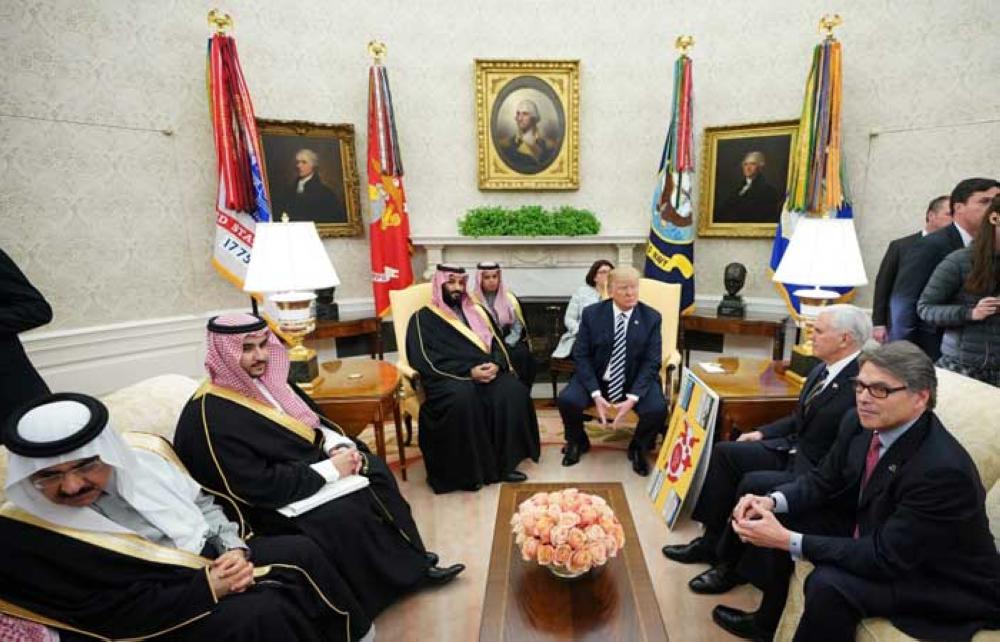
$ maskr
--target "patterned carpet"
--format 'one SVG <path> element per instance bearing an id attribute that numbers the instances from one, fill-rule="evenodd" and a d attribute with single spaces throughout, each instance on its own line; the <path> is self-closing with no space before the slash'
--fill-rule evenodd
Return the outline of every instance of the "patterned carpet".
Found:
<path id="1" fill-rule="evenodd" d="M 632 435 L 632 426 L 615 431 L 596 422 L 589 422 L 584 426 L 593 447 L 625 450 Z M 542 444 L 563 444 L 563 428 L 557 409 L 549 407 L 537 408 L 540 434 Z M 393 424 L 389 421 L 385 426 L 386 460 L 393 468 L 398 466 L 398 448 Z M 415 420 L 413 426 L 413 435 L 411 445 L 406 447 L 407 462 L 421 458 L 418 442 L 418 426 Z M 365 442 L 374 452 L 376 443 L 373 425 L 369 425 L 357 437 Z M 405 439 L 405 426 L 403 432 Z"/>

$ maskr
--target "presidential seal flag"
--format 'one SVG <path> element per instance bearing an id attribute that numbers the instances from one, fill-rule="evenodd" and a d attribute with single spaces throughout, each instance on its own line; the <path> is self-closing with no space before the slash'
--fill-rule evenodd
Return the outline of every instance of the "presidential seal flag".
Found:
<path id="1" fill-rule="evenodd" d="M 409 224 L 403 180 L 403 169 L 399 153 L 397 134 L 387 71 L 381 61 L 385 51 L 384 45 L 374 42 L 369 44 L 369 50 L 376 59 L 369 71 L 368 144 L 367 166 L 368 192 L 371 213 L 370 232 L 370 247 L 373 289 L 376 313 L 383 317 L 390 312 L 389 292 L 406 288 L 413 283 Z"/>
<path id="2" fill-rule="evenodd" d="M 834 219 L 853 219 L 853 211 L 847 192 L 841 142 L 842 73 L 842 44 L 830 35 L 814 48 L 810 72 L 807 80 L 796 145 L 790 160 L 788 191 L 776 231 L 769 265 L 772 274 L 777 271 L 799 221 L 806 217 Z M 796 284 L 773 281 L 793 315 L 798 319 L 800 311 L 800 301 L 794 292 L 812 287 L 816 284 Z M 836 287 L 824 286 L 824 290 L 831 290 L 840 294 L 839 303 L 853 298 L 853 287 Z"/>
<path id="3" fill-rule="evenodd" d="M 253 108 L 238 58 L 235 40 L 226 32 L 232 25 L 229 15 L 222 15 L 213 10 L 209 15 L 209 21 L 216 25 L 217 32 L 208 41 L 208 79 L 209 99 L 217 159 L 218 179 L 216 210 L 216 229 L 212 263 L 222 276 L 241 289 L 250 260 L 256 222 L 270 222 L 271 214 L 261 166 L 261 153 Z"/>
<path id="4" fill-rule="evenodd" d="M 677 47 L 681 52 L 674 66 L 673 102 L 671 119 L 660 161 L 657 182 L 652 199 L 650 232 L 646 250 L 644 276 L 665 282 L 681 284 L 681 307 L 682 313 L 689 313 L 694 307 L 694 231 L 691 196 L 694 176 L 692 96 L 692 61 L 685 52 L 694 42 L 688 35 L 677 39 Z"/>

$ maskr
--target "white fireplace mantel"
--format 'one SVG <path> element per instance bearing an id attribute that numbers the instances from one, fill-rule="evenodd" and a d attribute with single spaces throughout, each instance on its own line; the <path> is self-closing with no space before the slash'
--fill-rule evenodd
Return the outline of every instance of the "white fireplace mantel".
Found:
<path id="1" fill-rule="evenodd" d="M 631 234 L 613 235 L 525 237 L 521 236 L 487 237 L 472 237 L 453 235 L 415 235 L 411 237 L 413 244 L 426 250 L 426 267 L 423 277 L 430 280 L 437 264 L 446 262 L 472 269 L 480 261 L 498 261 L 504 269 L 505 281 L 512 286 L 519 295 L 552 295 L 569 296 L 583 281 L 583 276 L 595 260 L 604 258 L 618 265 L 636 265 L 635 248 L 643 249 L 647 241 L 647 235 Z"/>

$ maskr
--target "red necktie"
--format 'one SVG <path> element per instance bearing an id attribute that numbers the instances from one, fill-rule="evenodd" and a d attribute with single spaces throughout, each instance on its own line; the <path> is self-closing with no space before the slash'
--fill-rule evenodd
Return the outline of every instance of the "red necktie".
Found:
<path id="1" fill-rule="evenodd" d="M 879 454 L 881 447 L 881 442 L 877 431 L 874 431 L 872 436 L 865 463 L 865 469 L 861 484 L 861 492 L 863 492 L 879 460 Z M 859 526 L 856 524 L 854 532 L 854 538 L 860 537 Z"/>

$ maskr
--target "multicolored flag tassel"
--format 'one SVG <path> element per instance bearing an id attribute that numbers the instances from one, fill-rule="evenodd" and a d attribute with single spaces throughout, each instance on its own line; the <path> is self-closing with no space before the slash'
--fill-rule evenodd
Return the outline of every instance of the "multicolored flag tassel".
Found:
<path id="1" fill-rule="evenodd" d="M 368 156 L 367 161 L 368 195 L 371 209 L 370 248 L 375 309 L 379 316 L 384 316 L 390 312 L 389 291 L 406 288 L 413 283 L 409 222 L 403 180 L 403 169 L 400 156 L 387 70 L 380 62 L 385 47 L 379 43 L 373 43 L 368 47 L 377 58 L 369 71 L 368 134 Z"/>
<path id="2" fill-rule="evenodd" d="M 657 181 L 651 204 L 651 223 L 644 270 L 645 277 L 682 285 L 681 313 L 690 313 L 694 307 L 695 284 L 694 277 L 694 230 L 691 199 L 694 175 L 693 132 L 693 97 L 692 60 L 682 51 L 674 66 L 673 103 L 671 119 L 659 166 Z"/>
<path id="3" fill-rule="evenodd" d="M 208 89 L 218 168 L 218 181 L 216 211 L 216 233 L 212 264 L 225 278 L 241 289 L 250 260 L 256 222 L 269 222 L 272 218 L 263 176 L 259 140 L 252 103 L 239 62 L 234 39 L 220 28 L 208 41 Z M 228 16 L 214 18 L 212 13 L 209 21 L 221 19 L 231 25 Z"/>
<path id="4" fill-rule="evenodd" d="M 841 142 L 842 73 L 842 44 L 830 36 L 814 48 L 811 70 L 808 77 L 797 138 L 790 162 L 788 191 L 773 243 L 770 265 L 772 273 L 777 270 L 798 222 L 803 216 L 816 216 L 832 218 L 853 218 L 853 211 L 847 194 Z M 800 301 L 791 293 L 815 285 L 774 282 L 796 319 L 800 311 Z M 854 292 L 853 288 L 831 288 L 824 286 L 841 294 L 840 301 L 850 300 Z"/>

